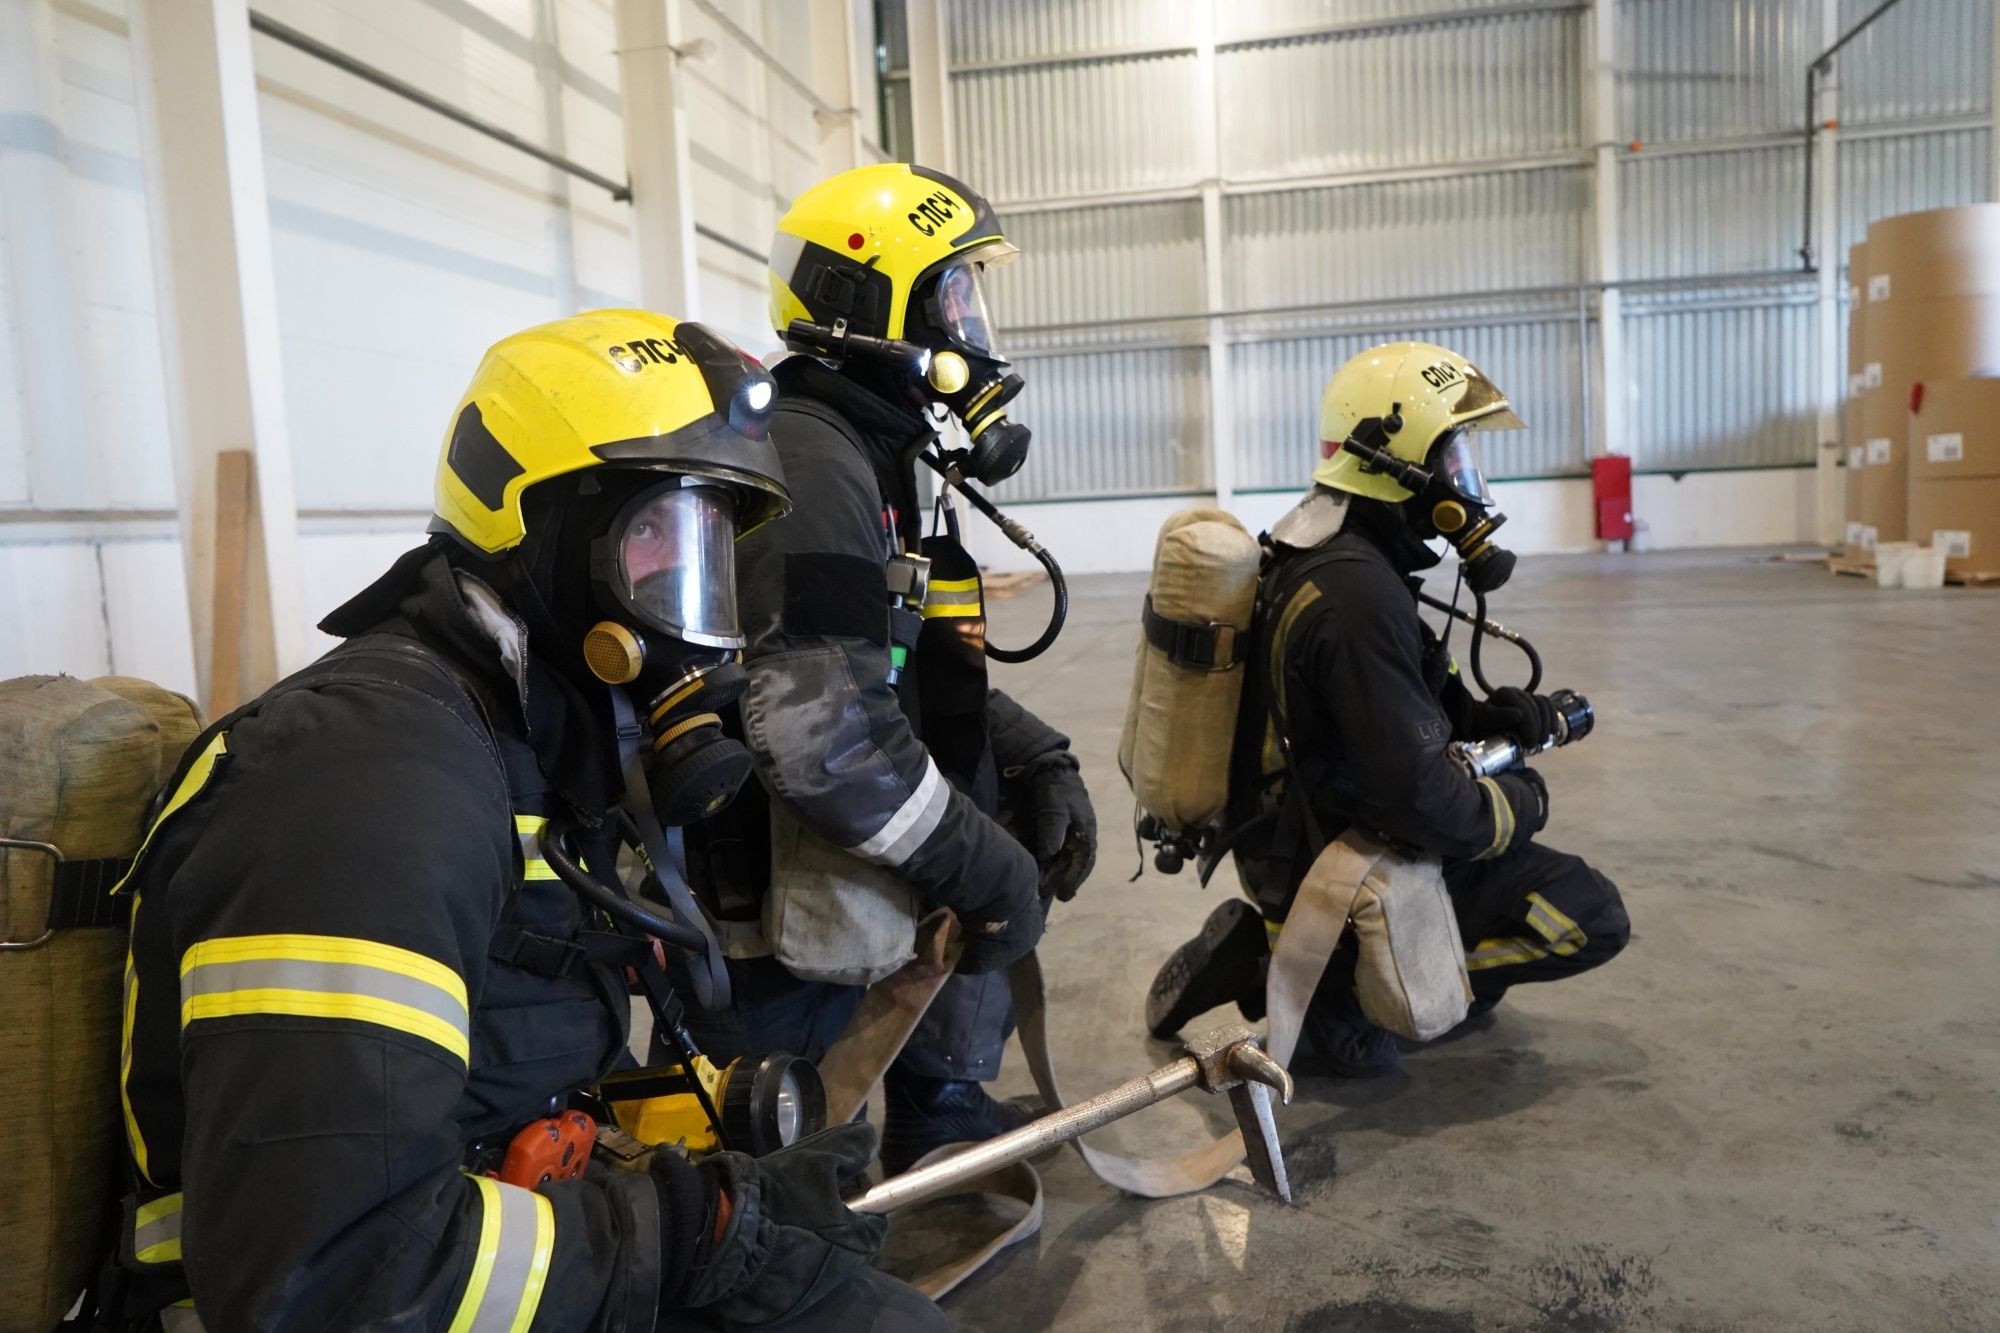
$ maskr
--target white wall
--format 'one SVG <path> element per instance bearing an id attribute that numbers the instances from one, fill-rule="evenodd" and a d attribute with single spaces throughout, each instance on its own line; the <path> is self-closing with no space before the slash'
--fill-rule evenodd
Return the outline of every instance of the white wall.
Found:
<path id="1" fill-rule="evenodd" d="M 638 285 L 628 209 L 607 193 L 261 35 L 253 37 L 273 229 L 307 616 L 314 622 L 421 537 L 440 440 L 483 349 L 506 334 L 576 310 L 633 303 Z M 0 0 L 0 673 L 132 671 L 192 689 L 185 597 L 171 518 L 174 502 L 124 0 Z M 616 180 L 626 176 L 613 13 L 603 0 L 258 0 L 259 11 Z M 816 180 L 817 130 L 807 103 L 691 0 L 683 0 L 689 38 L 707 38 L 715 59 L 687 66 L 699 225 L 761 253 L 788 200 Z M 700 240 L 702 318 L 758 353 L 773 351 L 762 265 L 710 239 Z M 718 0 L 733 21 L 809 81 L 808 0 Z"/>
<path id="2" fill-rule="evenodd" d="M 1700 547 L 1812 544 L 1816 518 L 1813 468 L 1787 468 L 1639 476 L 1634 479 L 1634 513 L 1653 549 Z M 1149 570 L 1157 528 L 1174 511 L 1215 503 L 1212 494 L 1183 496 L 1010 504 L 1005 511 L 1032 530 L 1068 572 L 1128 572 Z M 1496 505 L 1509 518 L 1498 537 L 1500 544 L 1523 555 L 1599 550 L 1594 534 L 1594 507 L 1588 478 L 1494 482 Z M 1033 559 L 1012 546 L 983 518 L 967 515 L 968 544 L 983 565 L 1003 571 L 1037 568 Z M 1293 504 L 1302 492 L 1238 493 L 1232 511 L 1253 532 L 1263 531 Z"/>

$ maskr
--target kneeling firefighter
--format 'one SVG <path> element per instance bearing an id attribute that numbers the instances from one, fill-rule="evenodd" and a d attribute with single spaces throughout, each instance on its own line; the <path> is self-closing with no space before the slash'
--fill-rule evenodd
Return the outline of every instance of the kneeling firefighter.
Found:
<path id="1" fill-rule="evenodd" d="M 689 835 L 690 877 L 749 941 L 731 947 L 735 1009 L 695 1019 L 696 1037 L 720 1058 L 775 1045 L 816 1058 L 839 1033 L 863 989 L 906 957 L 913 920 L 925 909 L 950 907 L 963 927 L 963 958 L 886 1075 L 883 1163 L 893 1173 L 946 1142 L 985 1139 L 1031 1119 L 1033 1103 L 993 1101 L 980 1084 L 995 1078 L 1013 1017 L 1004 968 L 1036 945 L 1049 897 L 1070 898 L 1088 876 L 1095 854 L 1095 819 L 1067 739 L 988 684 L 979 569 L 950 530 L 926 536 L 916 474 L 920 454 L 938 442 L 941 408 L 964 424 L 970 447 L 930 459 L 980 483 L 1000 482 L 1022 466 L 1030 434 L 1004 410 L 1022 385 L 996 346 L 982 291 L 983 270 L 1014 256 L 985 201 L 961 183 L 920 167 L 889 163 L 844 172 L 802 195 L 777 227 L 771 263 L 773 325 L 795 353 L 772 367 L 780 392 L 770 432 L 798 505 L 789 519 L 746 538 L 739 567 L 749 685 L 740 706 L 742 731 L 764 784 Z M 868 947 L 869 923 L 887 920 L 884 948 Z"/>
<path id="2" fill-rule="evenodd" d="M 1266 536 L 1229 770 L 1225 841 L 1255 907 L 1238 899 L 1218 906 L 1199 935 L 1167 960 L 1148 995 L 1147 1025 L 1163 1037 L 1215 1005 L 1235 1001 L 1250 1017 L 1263 1017 L 1269 949 L 1320 853 L 1351 830 L 1409 858 L 1441 858 L 1443 884 L 1464 950 L 1471 1016 L 1489 1011 L 1513 984 L 1561 979 L 1603 964 L 1624 948 L 1629 924 L 1617 888 L 1583 861 L 1534 842 L 1550 813 L 1546 783 L 1515 759 L 1580 736 L 1589 726 L 1588 705 L 1566 692 L 1538 695 L 1512 686 L 1476 699 L 1461 680 L 1448 646 L 1418 615 L 1422 571 L 1441 562 L 1430 541 L 1445 538 L 1460 554 L 1460 574 L 1485 622 L 1485 597 L 1509 577 L 1515 558 L 1491 541 L 1500 521 L 1480 468 L 1477 432 L 1522 426 L 1502 392 L 1465 358 L 1439 346 L 1405 341 L 1376 347 L 1345 363 L 1325 389 L 1313 491 Z M 1337 1074 L 1360 1075 L 1391 1069 L 1400 1054 L 1395 1035 L 1369 1020 L 1356 996 L 1357 928 L 1347 929 L 1311 996 L 1298 1031 Z M 1509 737 L 1505 764 L 1470 763 L 1466 743 Z M 1472 667 L 1484 687 L 1475 628 Z"/>
<path id="3" fill-rule="evenodd" d="M 732 563 L 736 539 L 786 512 L 788 493 L 767 430 L 776 388 L 761 367 L 706 327 L 638 310 L 604 310 L 525 330 L 489 350 L 455 416 L 439 463 L 433 536 L 321 625 L 347 643 L 208 729 L 188 751 L 124 887 L 136 899 L 126 987 L 122 1094 L 136 1194 L 128 1203 L 120 1256 L 100 1286 L 97 1327 L 255 1329 L 643 1330 L 686 1327 L 945 1328 L 934 1305 L 868 1266 L 885 1226 L 844 1208 L 839 1185 L 871 1158 L 872 1130 L 847 1125 L 761 1158 L 721 1151 L 696 1163 L 668 1148 L 626 1172 L 597 1164 L 581 1092 L 630 1061 L 628 975 L 658 976 L 650 934 L 684 947 L 701 1003 L 727 1003 L 720 953 L 683 883 L 665 884 L 672 921 L 634 904 L 612 872 L 624 841 L 658 866 L 662 831 L 726 804 L 751 765 L 713 711 L 742 689 Z M 521 1172 L 515 1154 L 556 1154 Z"/>

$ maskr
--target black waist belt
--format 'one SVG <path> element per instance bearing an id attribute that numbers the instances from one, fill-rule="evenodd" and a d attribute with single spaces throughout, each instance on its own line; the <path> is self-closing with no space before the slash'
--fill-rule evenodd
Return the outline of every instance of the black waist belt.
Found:
<path id="1" fill-rule="evenodd" d="M 1214 671 L 1231 669 L 1247 659 L 1249 634 L 1223 622 L 1200 624 L 1172 620 L 1159 614 L 1148 594 L 1143 605 L 1142 621 L 1148 642 L 1160 650 L 1176 665 L 1199 670 Z"/>

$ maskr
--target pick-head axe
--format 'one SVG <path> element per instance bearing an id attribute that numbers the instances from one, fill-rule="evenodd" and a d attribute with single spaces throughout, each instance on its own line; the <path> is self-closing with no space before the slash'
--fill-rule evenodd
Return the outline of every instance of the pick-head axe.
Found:
<path id="1" fill-rule="evenodd" d="M 944 1194 L 1003 1167 L 1014 1164 L 1195 1087 L 1229 1095 L 1240 1128 L 1253 1178 L 1287 1204 L 1292 1199 L 1272 1109 L 1273 1092 L 1288 1105 L 1294 1087 L 1289 1073 L 1263 1050 L 1256 1035 L 1240 1024 L 1224 1024 L 1185 1042 L 1186 1055 L 1170 1064 L 939 1161 L 898 1175 L 846 1202 L 853 1211 L 880 1214 Z"/>

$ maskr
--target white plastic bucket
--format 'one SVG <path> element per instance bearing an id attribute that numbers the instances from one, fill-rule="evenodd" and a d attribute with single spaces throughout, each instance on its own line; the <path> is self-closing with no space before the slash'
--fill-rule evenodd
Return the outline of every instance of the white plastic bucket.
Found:
<path id="1" fill-rule="evenodd" d="M 1901 582 L 1903 587 L 1909 589 L 1934 589 L 1943 587 L 1946 567 L 1946 554 L 1942 551 L 1930 548 L 1916 548 L 1904 555 L 1901 567 Z"/>
<path id="2" fill-rule="evenodd" d="M 1914 543 L 1906 542 L 1877 543 L 1874 553 L 1876 580 L 1879 587 L 1893 588 L 1902 586 L 1902 570 L 1905 559 L 1917 549 Z"/>

